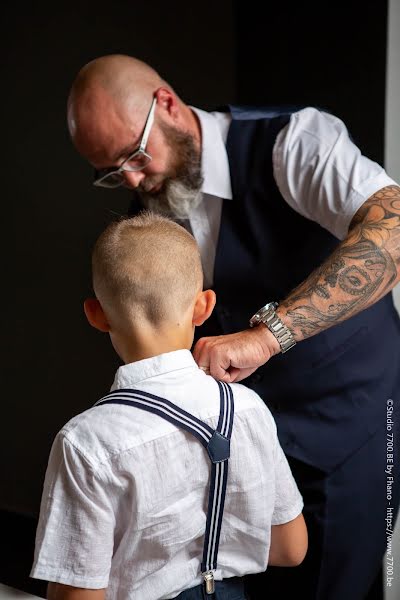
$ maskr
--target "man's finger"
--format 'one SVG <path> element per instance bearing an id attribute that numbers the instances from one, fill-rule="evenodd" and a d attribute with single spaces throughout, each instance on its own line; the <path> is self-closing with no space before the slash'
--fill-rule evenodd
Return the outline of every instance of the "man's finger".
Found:
<path id="1" fill-rule="evenodd" d="M 210 363 L 210 374 L 216 379 L 227 382 L 231 382 L 231 378 L 229 373 L 229 369 L 231 365 L 229 356 L 228 356 L 227 352 L 222 349 L 222 347 L 215 347 L 210 349 L 209 359 Z"/>
<path id="2" fill-rule="evenodd" d="M 233 383 L 237 381 L 240 377 L 241 369 L 234 367 L 231 366 L 227 372 L 227 374 L 229 377 L 229 379 L 224 379 L 225 382 L 229 383 Z"/>
<path id="3" fill-rule="evenodd" d="M 194 358 L 198 365 L 203 363 L 199 363 L 200 356 L 207 338 L 200 338 L 195 345 L 192 352 Z"/>
<path id="4" fill-rule="evenodd" d="M 235 372 L 234 377 L 232 377 L 231 382 L 232 383 L 241 381 L 249 376 L 256 371 L 256 368 L 248 368 L 238 369 L 234 368 Z M 232 373 L 232 368 L 231 371 L 231 375 Z"/>

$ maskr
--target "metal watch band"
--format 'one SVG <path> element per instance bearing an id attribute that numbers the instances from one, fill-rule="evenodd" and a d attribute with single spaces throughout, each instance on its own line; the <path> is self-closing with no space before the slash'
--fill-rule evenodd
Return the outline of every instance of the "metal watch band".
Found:
<path id="1" fill-rule="evenodd" d="M 251 327 L 262 322 L 264 323 L 277 339 L 282 353 L 286 352 L 293 347 L 296 343 L 291 332 L 277 315 L 275 310 L 279 304 L 275 302 L 271 302 L 263 307 L 251 318 L 250 323 Z"/>

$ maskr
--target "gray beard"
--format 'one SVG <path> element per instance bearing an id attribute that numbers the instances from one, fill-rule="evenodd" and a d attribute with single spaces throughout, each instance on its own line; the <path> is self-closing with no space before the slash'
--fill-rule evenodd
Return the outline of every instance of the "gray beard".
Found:
<path id="1" fill-rule="evenodd" d="M 138 192 L 145 207 L 155 212 L 180 220 L 188 219 L 191 213 L 200 203 L 202 199 L 201 189 L 203 182 L 203 177 L 201 171 L 201 156 L 194 143 L 192 136 L 167 125 L 161 124 L 165 138 L 171 149 L 176 163 L 175 174 L 165 180 L 163 187 L 159 192 L 149 193 L 139 186 Z"/>
<path id="2" fill-rule="evenodd" d="M 149 209 L 160 214 L 176 219 L 183 220 L 189 218 L 190 214 L 200 203 L 202 199 L 202 194 L 201 189 L 197 189 L 187 185 L 178 178 L 166 181 L 165 190 L 157 194 L 151 194 L 144 192 L 139 192 L 141 200 L 144 206 Z"/>

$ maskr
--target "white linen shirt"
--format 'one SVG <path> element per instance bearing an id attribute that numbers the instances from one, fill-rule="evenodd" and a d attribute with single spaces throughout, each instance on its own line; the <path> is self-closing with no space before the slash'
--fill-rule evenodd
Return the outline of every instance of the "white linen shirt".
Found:
<path id="1" fill-rule="evenodd" d="M 104 405 L 87 410 L 70 420 L 57 435 L 53 444 L 46 473 L 36 538 L 35 558 L 31 573 L 32 577 L 79 587 L 96 589 L 107 588 L 106 598 L 116 600 L 155 600 L 175 597 L 183 590 L 201 583 L 200 569 L 205 531 L 210 462 L 204 448 L 195 437 L 156 415 L 126 405 Z M 218 558 L 217 580 L 266 570 L 269 552 L 271 525 L 286 523 L 302 513 L 303 502 L 277 438 L 276 427 L 272 415 L 256 393 L 240 384 L 232 384 L 235 410 L 225 507 Z M 216 428 L 219 412 L 219 389 L 215 380 L 199 369 L 189 351 L 180 350 L 119 367 L 112 389 L 135 388 L 166 398 Z"/>
<path id="2" fill-rule="evenodd" d="M 345 239 L 352 218 L 364 202 L 378 190 L 388 185 L 398 185 L 386 173 L 380 165 L 363 156 L 358 148 L 351 140 L 345 125 L 339 118 L 314 108 L 308 107 L 292 114 L 289 123 L 278 134 L 273 151 L 273 172 L 276 183 L 285 201 L 296 211 L 307 218 L 318 223 L 339 239 Z M 202 134 L 202 172 L 204 177 L 202 202 L 192 212 L 189 219 L 192 232 L 200 248 L 204 273 L 205 287 L 212 287 L 215 257 L 219 231 L 223 199 L 232 200 L 232 192 L 226 143 L 231 117 L 230 113 L 208 112 L 192 107 L 200 122 Z"/>

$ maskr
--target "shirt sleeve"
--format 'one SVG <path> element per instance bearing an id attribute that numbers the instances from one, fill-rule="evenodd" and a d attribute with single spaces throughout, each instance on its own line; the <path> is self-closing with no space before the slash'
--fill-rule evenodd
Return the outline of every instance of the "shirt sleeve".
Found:
<path id="1" fill-rule="evenodd" d="M 330 114 L 309 107 L 293 114 L 288 125 L 280 132 L 274 145 L 273 160 L 275 180 L 283 197 L 292 208 L 305 217 L 316 222 L 340 239 L 344 239 L 347 234 L 350 223 L 356 212 L 366 200 L 379 190 L 388 185 L 397 185 L 395 181 L 389 177 L 381 166 L 362 155 L 359 149 L 351 140 L 346 127 L 340 119 Z"/>
<path id="2" fill-rule="evenodd" d="M 289 465 L 278 439 L 276 423 L 270 410 L 264 404 L 263 409 L 267 416 L 268 424 L 273 446 L 274 475 L 275 483 L 275 489 L 274 504 L 271 522 L 271 525 L 278 525 L 286 523 L 294 519 L 302 512 L 304 504 L 303 499 L 296 482 L 293 476 Z"/>
<path id="3" fill-rule="evenodd" d="M 304 504 L 303 499 L 297 486 L 286 458 L 276 435 L 275 448 L 275 501 L 271 525 L 278 525 L 286 523 L 292 520 L 302 512 Z"/>
<path id="4" fill-rule="evenodd" d="M 83 588 L 101 589 L 107 587 L 112 558 L 115 523 L 114 512 L 110 503 L 106 485 L 93 470 L 90 464 L 60 431 L 53 443 L 45 478 L 38 525 L 37 529 L 34 561 L 30 576 L 36 578 Z"/>

